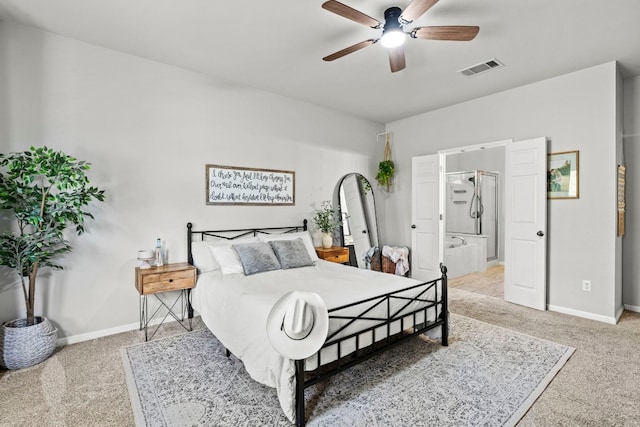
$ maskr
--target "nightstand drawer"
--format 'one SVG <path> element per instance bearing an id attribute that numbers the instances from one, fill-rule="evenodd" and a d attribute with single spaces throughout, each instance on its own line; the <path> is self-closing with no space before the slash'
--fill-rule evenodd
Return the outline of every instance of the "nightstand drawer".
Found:
<path id="1" fill-rule="evenodd" d="M 192 271 L 178 271 L 174 272 L 162 273 L 144 275 L 142 279 L 142 289 L 143 293 L 151 293 L 169 291 L 190 288 L 194 288 L 194 275 Z"/>
<path id="2" fill-rule="evenodd" d="M 195 287 L 196 271 L 194 267 L 186 263 L 179 263 L 177 264 L 170 264 L 159 267 L 154 267 L 147 269 L 136 269 L 136 288 L 141 295 L 192 288 Z"/>
<path id="3" fill-rule="evenodd" d="M 330 261 L 338 263 L 345 263 L 349 262 L 349 256 L 348 251 L 347 253 L 335 254 L 336 255 L 333 254 L 324 259 L 328 261 Z"/>

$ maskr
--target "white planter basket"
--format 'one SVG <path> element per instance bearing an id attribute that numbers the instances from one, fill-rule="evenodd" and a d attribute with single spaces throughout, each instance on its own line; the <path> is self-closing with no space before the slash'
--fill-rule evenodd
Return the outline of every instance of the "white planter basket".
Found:
<path id="1" fill-rule="evenodd" d="M 46 360 L 52 353 L 55 348 L 57 337 L 57 329 L 51 324 L 49 320 L 43 317 L 38 316 L 35 318 L 36 324 L 28 326 L 27 319 L 17 319 L 3 324 L 0 330 L 0 365 L 7 369 L 20 369 L 36 365 Z"/>

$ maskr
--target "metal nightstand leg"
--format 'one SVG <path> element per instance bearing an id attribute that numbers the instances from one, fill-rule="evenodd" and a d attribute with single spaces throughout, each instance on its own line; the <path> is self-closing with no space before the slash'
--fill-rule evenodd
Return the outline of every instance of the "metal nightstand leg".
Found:
<path id="1" fill-rule="evenodd" d="M 140 331 L 144 328 L 145 334 L 145 341 L 151 340 L 160 327 L 165 321 L 170 314 L 185 330 L 192 331 L 192 324 L 191 319 L 189 319 L 188 326 L 184 324 L 185 316 L 187 309 L 187 302 L 185 296 L 186 290 L 179 290 L 179 294 L 171 305 L 161 297 L 160 293 L 153 294 L 161 304 L 156 309 L 149 317 L 148 306 L 148 295 L 141 295 L 140 306 Z M 148 333 L 148 328 L 149 324 L 156 316 L 163 306 L 167 311 L 149 337 Z M 175 314 L 174 308 L 180 300 L 180 319 L 176 313 Z"/>

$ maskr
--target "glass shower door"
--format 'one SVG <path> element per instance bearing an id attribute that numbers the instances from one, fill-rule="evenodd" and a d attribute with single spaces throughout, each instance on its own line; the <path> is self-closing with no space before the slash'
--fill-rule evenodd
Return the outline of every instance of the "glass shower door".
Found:
<path id="1" fill-rule="evenodd" d="M 481 219 L 479 224 L 480 228 L 479 233 L 487 236 L 487 260 L 491 261 L 498 258 L 498 189 L 498 174 L 490 172 L 478 171 L 480 184 L 478 191 L 481 206 L 480 211 L 482 212 Z"/>

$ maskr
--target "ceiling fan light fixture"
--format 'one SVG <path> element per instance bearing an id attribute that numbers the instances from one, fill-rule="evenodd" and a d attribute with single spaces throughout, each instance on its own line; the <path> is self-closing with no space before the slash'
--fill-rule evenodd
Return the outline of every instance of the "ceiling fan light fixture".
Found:
<path id="1" fill-rule="evenodd" d="M 398 7 L 390 7 L 385 12 L 385 22 L 382 36 L 380 40 L 383 47 L 390 48 L 394 48 L 402 45 L 405 41 L 406 35 L 402 29 L 399 20 L 402 10 Z"/>
<path id="2" fill-rule="evenodd" d="M 402 46 L 408 36 L 415 39 L 459 41 L 472 41 L 479 32 L 479 26 L 466 26 L 454 25 L 417 27 L 404 31 L 406 25 L 414 22 L 440 0 L 410 0 L 404 12 L 398 7 L 387 8 L 384 13 L 384 23 L 336 0 L 327 0 L 322 4 L 322 8 L 350 20 L 377 30 L 383 28 L 379 38 L 372 38 L 348 47 L 323 58 L 324 61 L 332 61 L 376 43 L 379 41 L 388 50 L 389 62 L 392 74 L 406 68 L 405 52 Z"/>

